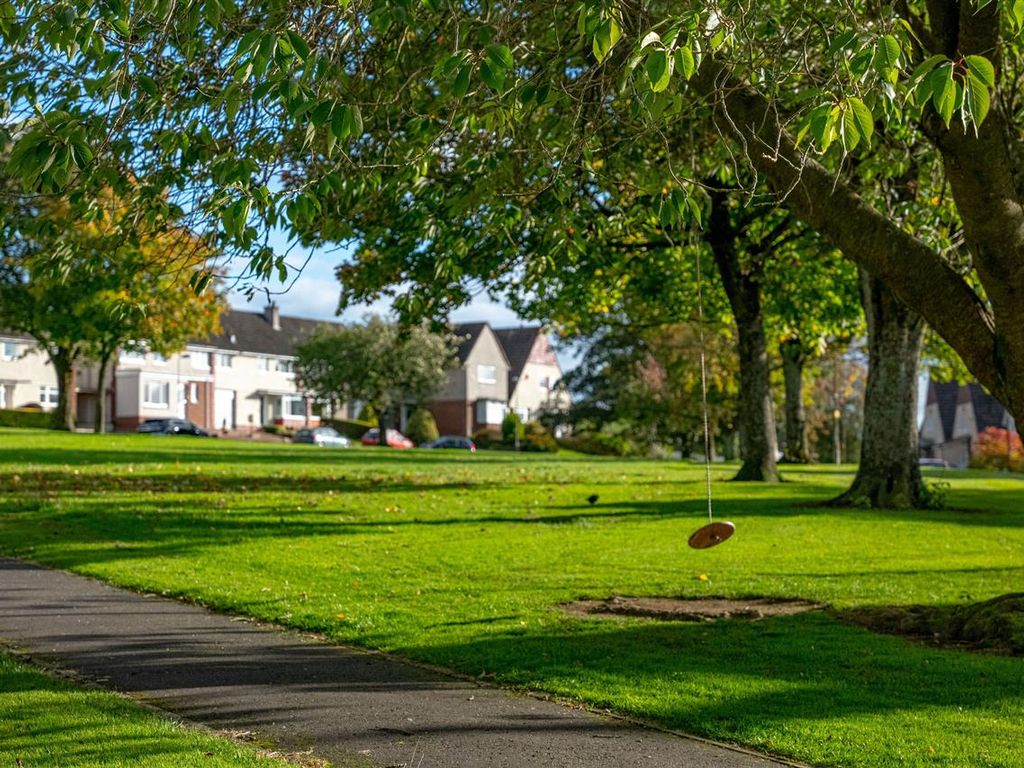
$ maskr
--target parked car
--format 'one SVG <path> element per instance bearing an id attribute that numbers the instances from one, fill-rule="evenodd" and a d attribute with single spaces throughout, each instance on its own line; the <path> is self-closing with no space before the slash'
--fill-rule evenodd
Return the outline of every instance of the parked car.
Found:
<path id="1" fill-rule="evenodd" d="M 349 439 L 339 433 L 333 428 L 329 426 L 319 426 L 321 427 L 305 428 L 298 430 L 292 438 L 292 442 L 313 444 L 319 446 L 344 447 L 348 447 L 350 443 Z"/>
<path id="2" fill-rule="evenodd" d="M 930 467 L 949 468 L 949 463 L 943 459 L 922 457 L 918 459 L 918 465 L 922 467 Z"/>
<path id="3" fill-rule="evenodd" d="M 209 433 L 188 420 L 173 418 L 148 419 L 137 427 L 137 432 L 142 433 L 165 435 L 183 435 L 209 437 Z"/>
<path id="4" fill-rule="evenodd" d="M 410 449 L 414 447 L 413 442 L 396 430 L 392 429 L 386 429 L 386 441 L 388 446 L 392 448 L 406 449 Z M 376 428 L 371 428 L 361 437 L 361 444 L 364 446 L 375 446 L 380 444 L 379 435 L 379 430 Z"/>
<path id="5" fill-rule="evenodd" d="M 428 443 L 422 447 L 436 449 L 446 449 L 467 450 L 474 453 L 478 448 L 472 439 L 462 436 L 442 436 Z"/>

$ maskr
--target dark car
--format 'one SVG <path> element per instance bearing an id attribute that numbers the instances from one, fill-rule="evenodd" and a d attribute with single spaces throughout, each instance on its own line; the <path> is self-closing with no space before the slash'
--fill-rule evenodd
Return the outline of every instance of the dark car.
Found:
<path id="1" fill-rule="evenodd" d="M 305 443 L 314 444 L 320 446 L 343 447 L 349 446 L 350 442 L 347 438 L 339 434 L 333 427 L 326 426 L 310 428 L 304 428 L 295 433 L 292 441 L 296 443 Z"/>
<path id="2" fill-rule="evenodd" d="M 209 433 L 188 420 L 173 418 L 148 419 L 137 427 L 137 432 L 162 435 L 183 435 L 209 437 Z"/>
<path id="3" fill-rule="evenodd" d="M 477 446 L 470 438 L 462 436 L 442 436 L 424 445 L 425 448 L 467 450 L 474 453 L 477 449 Z"/>

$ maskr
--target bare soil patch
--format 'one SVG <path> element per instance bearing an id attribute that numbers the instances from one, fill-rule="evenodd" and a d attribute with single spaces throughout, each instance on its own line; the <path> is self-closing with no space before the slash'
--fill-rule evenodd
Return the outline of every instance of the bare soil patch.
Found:
<path id="1" fill-rule="evenodd" d="M 574 601 L 560 606 L 564 611 L 576 616 L 630 616 L 679 621 L 712 621 L 718 619 L 735 619 L 756 620 L 774 616 L 783 616 L 823 609 L 824 605 L 802 600 L 784 600 L 769 598 L 730 599 L 720 598 L 703 598 L 637 597 L 613 596 L 607 599 Z"/>

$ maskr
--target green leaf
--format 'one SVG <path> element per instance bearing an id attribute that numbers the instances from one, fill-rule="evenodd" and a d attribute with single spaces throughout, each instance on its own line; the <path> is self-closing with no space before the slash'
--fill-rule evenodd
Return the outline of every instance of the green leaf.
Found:
<path id="1" fill-rule="evenodd" d="M 881 38 L 876 45 L 873 60 L 874 68 L 886 79 L 893 83 L 898 75 L 899 65 L 901 54 L 901 47 L 897 39 L 891 35 L 886 35 Z"/>
<path id="2" fill-rule="evenodd" d="M 299 60 L 304 62 L 308 59 L 310 52 L 310 47 L 303 37 L 293 30 L 286 30 L 287 39 L 290 43 L 294 53 Z"/>
<path id="3" fill-rule="evenodd" d="M 471 64 L 464 64 L 458 71 L 452 85 L 452 92 L 455 97 L 460 99 L 464 97 L 468 91 L 470 83 L 472 68 Z"/>
<path id="4" fill-rule="evenodd" d="M 486 46 L 486 54 L 488 59 L 494 66 L 496 70 L 511 70 L 514 66 L 514 60 L 510 50 L 506 45 L 493 44 Z"/>
<path id="5" fill-rule="evenodd" d="M 602 62 L 621 37 L 621 30 L 614 18 L 606 18 L 598 27 L 595 32 L 593 40 L 592 49 L 595 57 L 599 63 Z"/>
<path id="6" fill-rule="evenodd" d="M 855 115 L 853 110 L 847 107 L 842 110 L 839 121 L 840 138 L 845 151 L 850 152 L 854 150 L 860 141 L 860 133 Z"/>
<path id="7" fill-rule="evenodd" d="M 479 71 L 482 80 L 491 88 L 498 93 L 503 89 L 504 81 L 504 76 L 503 72 L 495 70 L 489 61 L 484 61 L 480 62 Z"/>
<path id="8" fill-rule="evenodd" d="M 685 80 L 689 80 L 693 76 L 696 67 L 695 60 L 692 50 L 688 47 L 683 46 L 675 51 L 676 66 Z"/>
<path id="9" fill-rule="evenodd" d="M 651 90 L 656 93 L 665 90 L 670 82 L 672 71 L 672 60 L 666 51 L 662 50 L 655 50 L 647 58 L 645 64 L 645 69 L 651 84 Z"/>
<path id="10" fill-rule="evenodd" d="M 993 88 L 995 85 L 995 71 L 993 65 L 987 58 L 977 55 L 968 55 L 965 59 L 965 63 L 970 74 L 976 78 L 987 88 Z"/>
<path id="11" fill-rule="evenodd" d="M 969 114 L 975 128 L 975 133 L 986 117 L 990 108 L 990 95 L 987 85 L 971 73 L 965 82 L 964 97 L 964 108 Z"/>
<path id="12" fill-rule="evenodd" d="M 932 91 L 932 101 L 933 105 L 945 124 L 949 127 L 956 104 L 956 85 L 952 77 L 953 69 L 950 63 L 934 70 L 928 77 Z"/>
<path id="13" fill-rule="evenodd" d="M 850 98 L 847 103 L 851 114 L 852 114 L 858 131 L 865 143 L 870 143 L 874 129 L 874 119 L 871 110 L 858 98 Z"/>
<path id="14" fill-rule="evenodd" d="M 646 34 L 641 41 L 640 46 L 641 50 L 649 46 L 661 41 L 661 37 L 657 32 L 651 31 Z M 1024 2 L 1024 0 L 1020 1 Z"/>

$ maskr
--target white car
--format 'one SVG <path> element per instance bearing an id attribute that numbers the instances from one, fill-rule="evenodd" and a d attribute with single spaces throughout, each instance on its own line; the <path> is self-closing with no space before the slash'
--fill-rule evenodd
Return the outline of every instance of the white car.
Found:
<path id="1" fill-rule="evenodd" d="M 311 428 L 304 428 L 295 433 L 291 442 L 300 443 L 309 443 L 319 446 L 342 447 L 348 447 L 350 443 L 349 439 L 338 433 L 333 427 L 326 426 Z"/>

